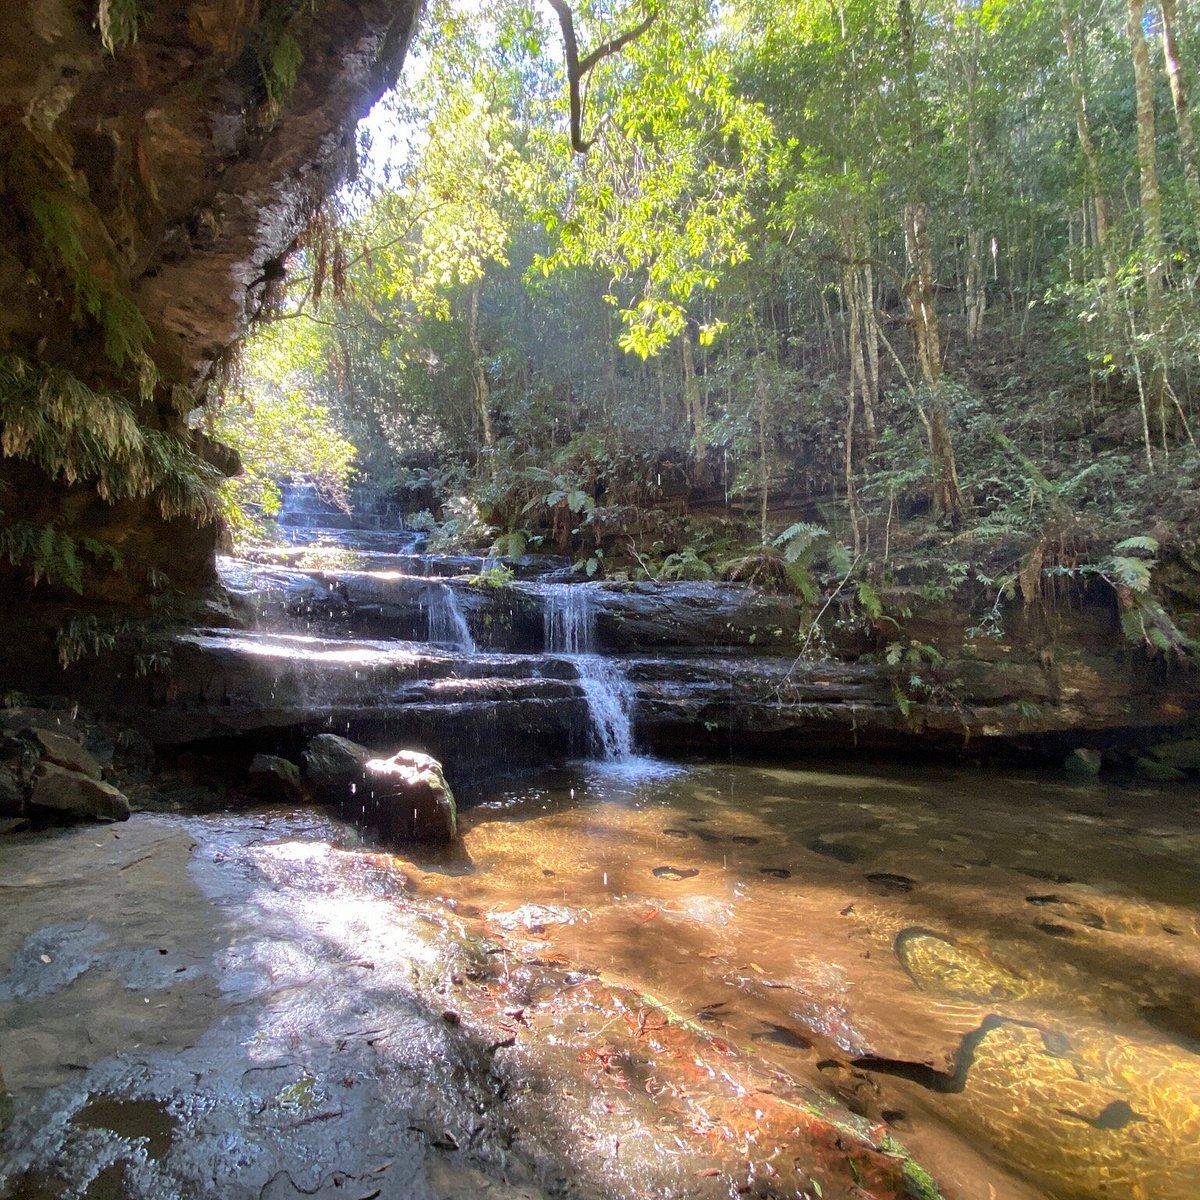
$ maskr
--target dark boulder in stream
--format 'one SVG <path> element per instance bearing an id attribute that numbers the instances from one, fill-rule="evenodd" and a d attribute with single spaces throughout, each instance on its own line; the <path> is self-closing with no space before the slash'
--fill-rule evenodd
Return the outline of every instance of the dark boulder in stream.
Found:
<path id="1" fill-rule="evenodd" d="M 360 796 L 363 819 L 388 842 L 420 842 L 440 844 L 452 842 L 457 834 L 455 797 L 445 778 L 441 764 L 431 757 L 418 752 L 401 750 L 389 758 L 371 759 L 365 766 L 364 794 Z"/>
<path id="2" fill-rule="evenodd" d="M 275 755 L 259 754 L 252 761 L 248 772 L 251 785 L 257 794 L 268 802 L 294 804 L 303 800 L 303 787 L 299 768 L 288 760 Z"/>
<path id="3" fill-rule="evenodd" d="M 305 753 L 305 771 L 310 786 L 319 798 L 336 805 L 348 819 L 372 829 L 388 844 L 416 842 L 442 844 L 454 841 L 457 831 L 456 801 L 439 762 L 427 754 L 404 749 L 386 758 L 348 739 L 326 733 L 313 739 Z"/>

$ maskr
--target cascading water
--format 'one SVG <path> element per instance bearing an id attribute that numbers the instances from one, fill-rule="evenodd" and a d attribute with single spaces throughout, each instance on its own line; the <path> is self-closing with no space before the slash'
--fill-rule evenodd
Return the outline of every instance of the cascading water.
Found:
<path id="1" fill-rule="evenodd" d="M 446 584 L 438 584 L 428 587 L 422 600 L 427 619 L 427 640 L 432 643 L 448 645 L 464 653 L 472 654 L 476 653 L 476 646 L 468 624 L 452 588 Z"/>
<path id="2" fill-rule="evenodd" d="M 593 652 L 594 615 L 587 590 L 580 585 L 556 584 L 544 588 L 544 631 L 547 652 L 562 654 L 572 659 L 587 704 L 593 738 L 603 759 L 616 762 L 627 761 L 634 757 L 631 715 L 635 699 L 634 690 L 616 662 Z"/>

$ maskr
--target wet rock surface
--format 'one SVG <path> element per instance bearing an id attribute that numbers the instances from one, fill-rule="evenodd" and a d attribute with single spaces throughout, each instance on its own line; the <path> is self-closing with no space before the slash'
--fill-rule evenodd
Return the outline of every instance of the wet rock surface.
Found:
<path id="1" fill-rule="evenodd" d="M 305 798 L 299 766 L 279 756 L 259 754 L 251 762 L 248 773 L 251 786 L 260 799 L 268 803 L 283 804 L 298 804 Z"/>
<path id="2" fill-rule="evenodd" d="M 379 528 L 330 530 L 295 528 L 296 544 L 255 552 L 255 561 L 222 559 L 221 573 L 242 630 L 203 629 L 180 639 L 167 679 L 151 686 L 140 704 L 117 696 L 124 716 L 160 743 L 279 731 L 343 733 L 378 750 L 401 743 L 449 759 L 464 741 L 479 741 L 477 759 L 491 758 L 506 766 L 565 759 L 588 749 L 586 683 L 555 633 L 555 612 L 586 612 L 587 650 L 604 656 L 630 689 L 636 737 L 656 749 L 706 746 L 717 729 L 730 744 L 757 752 L 794 749 L 802 738 L 819 737 L 824 746 L 900 748 L 921 744 L 946 752 L 997 747 L 1008 753 L 1034 746 L 1072 771 L 1095 774 L 1106 760 L 1081 739 L 1155 747 L 1138 768 L 1157 781 L 1181 781 L 1187 774 L 1167 759 L 1188 760 L 1188 740 L 1162 744 L 1160 730 L 1183 723 L 1196 701 L 1187 679 L 1153 679 L 1134 658 L 1113 646 L 1112 613 L 1091 610 L 1060 616 L 1054 653 L 1041 649 L 1046 634 L 1026 613 L 1011 613 L 1008 640 L 967 636 L 965 614 L 940 610 L 910 622 L 918 644 L 937 648 L 938 664 L 897 670 L 865 643 L 840 659 L 795 656 L 801 609 L 793 600 L 734 584 L 585 582 L 556 580 L 557 559 L 542 563 L 540 579 L 467 575 L 499 561 L 423 554 L 421 535 Z M 1135 755 L 1120 750 L 1110 761 L 1133 768 Z"/>
<path id="3" fill-rule="evenodd" d="M 457 835 L 455 797 L 444 776 L 442 765 L 431 756 L 408 750 L 402 750 L 387 758 L 373 758 L 365 763 L 361 789 L 345 807 L 353 814 L 356 799 L 362 800 L 360 821 L 376 832 L 385 844 L 395 845 L 410 842 L 445 844 L 453 842 Z"/>
<path id="4" fill-rule="evenodd" d="M 503 942 L 444 907 L 412 896 L 393 860 L 346 846 L 346 827 L 279 814 L 271 819 L 138 817 L 120 830 L 78 831 L 0 847 L 0 889 L 19 891 L 23 902 L 0 926 L 0 1066 L 14 1099 L 14 1120 L 0 1135 L 0 1195 L 114 1194 L 134 1200 L 338 1196 L 399 1199 L 693 1196 L 715 1200 L 769 1179 L 774 1193 L 899 1198 L 925 1178 L 894 1142 L 823 1094 L 769 1073 L 634 990 L 547 959 L 525 943 L 533 924 Z"/>
<path id="5" fill-rule="evenodd" d="M 117 788 L 90 775 L 64 768 L 50 761 L 44 761 L 38 766 L 29 800 L 30 810 L 35 814 L 53 814 L 70 820 L 97 819 L 122 821 L 128 819 L 130 812 L 129 801 Z"/>

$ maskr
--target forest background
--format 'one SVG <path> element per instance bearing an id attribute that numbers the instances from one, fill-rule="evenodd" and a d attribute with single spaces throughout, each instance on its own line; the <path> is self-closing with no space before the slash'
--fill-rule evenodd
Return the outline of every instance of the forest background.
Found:
<path id="1" fill-rule="evenodd" d="M 1165 555 L 1195 568 L 1199 457 L 1195 440 L 1200 171 L 1189 103 L 1196 24 L 1180 3 L 909 0 L 661 2 L 470 6 L 431 4 L 404 81 L 361 128 L 357 178 L 315 214 L 280 274 L 253 291 L 254 333 L 227 369 L 211 432 L 239 449 L 246 471 L 225 485 L 224 510 L 241 545 L 268 537 L 284 480 L 305 480 L 339 503 L 396 503 L 441 546 L 483 546 L 509 558 L 540 549 L 569 553 L 588 574 L 635 578 L 740 578 L 817 597 L 839 587 L 872 616 L 883 590 L 911 581 L 932 601 L 967 585 L 989 596 L 1031 599 L 1067 579 L 1093 576 L 1115 591 L 1127 637 L 1157 651 L 1191 653 L 1191 630 L 1169 618 L 1153 594 L 1152 575 Z"/>

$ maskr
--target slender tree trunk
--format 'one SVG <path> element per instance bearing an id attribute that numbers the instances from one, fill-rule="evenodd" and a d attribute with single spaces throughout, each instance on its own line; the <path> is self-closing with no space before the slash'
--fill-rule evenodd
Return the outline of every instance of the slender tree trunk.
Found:
<path id="1" fill-rule="evenodd" d="M 494 449 L 495 440 L 490 407 L 490 388 L 486 373 L 479 336 L 479 305 L 481 281 L 476 280 L 471 289 L 469 305 L 468 334 L 468 345 L 471 358 L 473 386 L 476 409 L 480 421 L 483 446 L 487 449 Z"/>
<path id="2" fill-rule="evenodd" d="M 1106 296 L 1111 316 L 1116 311 L 1116 275 L 1109 238 L 1110 221 L 1107 202 L 1101 183 L 1101 171 L 1098 153 L 1091 136 L 1087 104 L 1087 97 L 1082 64 L 1082 31 L 1077 38 L 1075 22 L 1066 6 L 1066 0 L 1060 0 L 1060 20 L 1066 51 L 1075 109 L 1077 134 L 1083 155 L 1088 189 L 1093 199 L 1095 239 L 1104 273 Z"/>
<path id="3" fill-rule="evenodd" d="M 968 208 L 966 259 L 964 278 L 964 304 L 967 343 L 974 344 L 980 336 L 987 305 L 986 263 L 984 258 L 985 232 L 979 225 L 982 190 L 980 179 L 978 126 L 976 107 L 980 28 L 977 18 L 972 24 L 972 41 L 965 67 L 967 95 L 967 166 L 966 197 Z"/>
<path id="4" fill-rule="evenodd" d="M 905 208 L 904 219 L 909 275 L 905 285 L 918 368 L 929 393 L 926 418 L 933 475 L 932 499 L 935 511 L 955 524 L 961 519 L 962 499 L 944 395 L 941 382 L 941 353 L 939 327 L 935 302 L 932 248 L 927 232 L 925 204 L 911 201 Z"/>
<path id="5" fill-rule="evenodd" d="M 697 488 L 704 488 L 708 485 L 706 415 L 699 381 L 695 368 L 694 354 L 689 331 L 685 329 L 682 335 L 682 351 L 685 401 L 692 427 L 694 460 L 692 474 L 692 484 Z"/>
<path id="6" fill-rule="evenodd" d="M 866 333 L 866 359 L 872 412 L 877 411 L 879 402 L 879 344 L 878 325 L 875 315 L 876 302 L 873 273 L 873 269 L 869 262 L 870 246 L 868 246 L 868 262 L 864 265 L 862 278 L 865 308 L 864 314 Z"/>
<path id="7" fill-rule="evenodd" d="M 877 440 L 875 397 L 867 367 L 865 347 L 873 323 L 870 316 L 869 301 L 864 301 L 864 289 L 861 268 L 853 267 L 849 274 L 849 298 L 848 309 L 851 325 L 850 352 L 852 380 L 856 377 L 862 404 L 863 419 L 867 448 L 873 451 Z"/>
<path id="8" fill-rule="evenodd" d="M 1128 0 L 1128 29 L 1134 70 L 1137 125 L 1137 153 L 1139 169 L 1139 195 L 1143 237 L 1142 254 L 1146 296 L 1146 319 L 1149 335 L 1156 339 L 1161 332 L 1164 265 L 1161 199 L 1156 159 L 1153 81 L 1144 29 L 1144 6 L 1142 0 Z M 1162 353 L 1159 349 L 1152 379 L 1152 395 L 1156 406 L 1164 458 L 1167 454 L 1166 383 Z"/>
<path id="9" fill-rule="evenodd" d="M 767 545 L 768 531 L 769 463 L 768 425 L 767 421 L 768 393 L 766 382 L 760 369 L 757 373 L 756 386 L 757 418 L 760 468 L 760 539 L 763 546 Z"/>
<path id="10" fill-rule="evenodd" d="M 1200 237 L 1200 171 L 1186 85 L 1181 66 L 1181 54 L 1178 38 L 1179 0 L 1160 0 L 1160 7 L 1165 65 L 1168 76 L 1179 136 L 1180 154 L 1187 196 L 1193 219 L 1193 233 Z"/>
<path id="11" fill-rule="evenodd" d="M 923 169 L 918 160 L 919 146 L 924 135 L 923 119 L 915 62 L 915 26 L 910 0 L 899 0 L 898 11 L 905 76 L 905 96 L 908 113 L 910 170 L 909 197 L 903 213 L 908 276 L 904 285 L 918 367 L 930 395 L 926 420 L 933 477 L 931 495 L 934 511 L 956 525 L 962 518 L 962 499 L 941 378 L 941 346 L 936 302 L 932 244 L 928 232 L 928 212 L 919 184 Z"/>
<path id="12" fill-rule="evenodd" d="M 1134 70 L 1137 124 L 1137 150 L 1140 186 L 1140 205 L 1143 234 L 1143 255 L 1147 303 L 1147 313 L 1152 331 L 1156 331 L 1160 314 L 1163 279 L 1163 253 L 1161 201 L 1156 161 L 1153 83 L 1144 28 L 1144 8 L 1142 0 L 1128 0 L 1128 29 Z"/>

